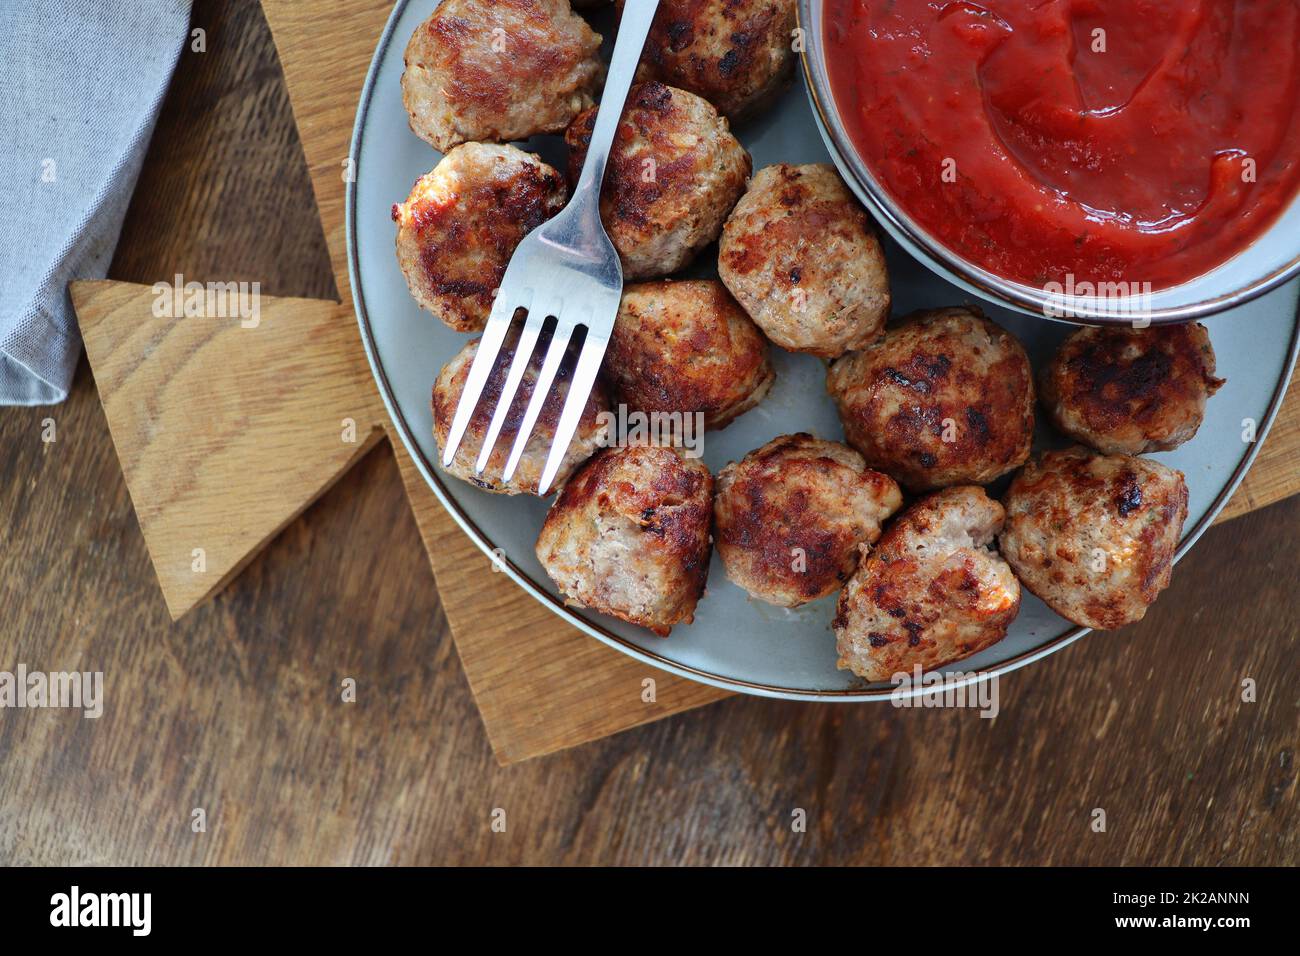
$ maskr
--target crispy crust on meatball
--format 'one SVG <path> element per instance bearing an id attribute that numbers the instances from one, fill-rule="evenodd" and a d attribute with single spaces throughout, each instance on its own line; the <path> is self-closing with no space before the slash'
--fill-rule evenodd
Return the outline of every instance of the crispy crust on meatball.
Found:
<path id="1" fill-rule="evenodd" d="M 1203 420 L 1207 401 L 1225 382 L 1215 376 L 1215 356 L 1206 328 L 1199 323 L 1138 329 L 1127 327 L 1084 327 L 1073 333 L 1062 345 L 1048 365 L 1043 368 L 1039 380 L 1041 401 L 1056 429 L 1104 453 L 1132 455 L 1175 448 L 1194 437 Z"/>
<path id="2" fill-rule="evenodd" d="M 724 468 L 717 478 L 714 510 L 717 547 L 729 578 L 754 597 L 778 606 L 794 607 L 825 596 L 840 588 L 858 565 L 860 546 L 873 544 L 881 535 L 881 524 L 902 505 L 902 495 L 896 483 L 886 475 L 867 469 L 861 456 L 847 446 L 801 433 L 779 437 Z"/>
<path id="3" fill-rule="evenodd" d="M 487 491 L 506 494 L 536 493 L 567 393 L 571 370 L 570 362 L 562 364 L 511 481 L 503 482 L 502 475 L 535 385 L 549 338 L 544 335 L 535 349 L 483 474 L 475 476 L 474 467 L 514 355 L 517 333 L 512 333 L 503 345 L 448 472 Z M 433 387 L 432 406 L 435 436 L 440 453 L 445 447 L 453 417 L 480 341 L 471 341 L 443 367 Z M 601 413 L 609 408 L 604 388 L 598 381 L 589 398 L 554 483 L 556 487 L 606 441 L 606 423 Z"/>
<path id="4" fill-rule="evenodd" d="M 1020 586 L 1006 561 L 987 547 L 1003 524 L 1003 508 L 977 487 L 964 486 L 945 489 L 915 503 L 891 525 L 871 552 L 863 545 L 864 561 L 841 593 L 833 629 L 836 635 L 840 667 L 872 682 L 887 681 L 897 672 L 910 672 L 916 664 L 926 671 L 963 659 L 1003 639 L 1020 608 Z"/>
<path id="5" fill-rule="evenodd" d="M 1120 455 L 1102 456 L 1077 447 L 1047 454 L 1026 466 L 1014 479 L 1003 500 L 1008 518 L 999 538 L 1000 549 L 1024 585 L 1060 615 L 1080 625 L 1100 629 L 1113 629 L 1139 620 L 1169 582 L 1174 558 L 1187 514 L 1188 494 L 1183 474 L 1151 460 Z"/>
<path id="6" fill-rule="evenodd" d="M 657 281 L 627 287 L 624 293 L 602 369 L 618 398 L 635 412 L 703 412 L 705 428 L 721 428 L 760 402 L 776 379 L 766 340 L 723 286 L 715 280 Z"/>
<path id="7" fill-rule="evenodd" d="M 891 302 L 885 258 L 868 218 L 831 165 L 821 164 L 798 166 L 781 164 L 759 170 L 723 228 L 718 265 L 719 277 L 771 340 L 783 348 L 834 359 L 848 350 L 866 347 L 882 332 Z"/>
<path id="8" fill-rule="evenodd" d="M 548 514 L 535 547 L 539 560 L 569 604 L 608 614 L 667 636 L 674 625 L 691 622 L 706 581 L 709 562 L 713 480 L 706 466 L 672 448 L 635 446 L 603 451 L 568 481 Z"/>
<path id="9" fill-rule="evenodd" d="M 492 302 L 513 252 L 525 235 L 561 210 L 566 202 L 565 182 L 557 171 L 530 154 L 509 146 L 469 143 L 451 150 L 430 173 L 418 179 L 406 203 L 394 204 L 391 215 L 398 226 L 396 244 L 398 261 L 414 300 L 454 330 L 465 332 L 483 330 L 491 310 Z"/>
<path id="10" fill-rule="evenodd" d="M 892 475 L 911 491 L 923 491 L 961 483 L 984 484 L 1022 465 L 1029 456 L 1034 424 L 1034 384 L 1029 360 L 1018 340 L 973 308 L 951 308 L 915 313 L 865 350 L 848 354 L 833 363 L 828 373 L 827 388 L 836 402 L 848 442 L 864 454 L 868 464 Z"/>
<path id="11" fill-rule="evenodd" d="M 662 0 L 643 54 L 639 77 L 658 80 L 704 97 L 733 121 L 750 117 L 772 102 L 794 73 L 793 32 L 797 24 L 795 0 Z"/>
<path id="12" fill-rule="evenodd" d="M 443 153 L 467 141 L 510 141 L 563 130 L 579 112 L 591 106 L 603 72 L 598 53 L 602 38 L 571 10 L 568 0 L 443 0 L 432 15 L 417 28 L 406 47 L 401 87 L 412 130 Z"/>
<path id="13" fill-rule="evenodd" d="M 752 166 L 749 155 L 729 130 L 728 124 L 706 100 L 687 92 L 652 82 L 633 86 L 611 152 L 602 191 L 601 210 L 603 223 L 622 259 L 625 279 L 632 280 L 668 275 L 687 265 L 704 246 L 717 239 L 727 216 L 744 190 Z M 597 112 L 594 108 L 578 116 L 564 135 L 570 149 L 570 179 L 575 183 L 585 159 Z"/>

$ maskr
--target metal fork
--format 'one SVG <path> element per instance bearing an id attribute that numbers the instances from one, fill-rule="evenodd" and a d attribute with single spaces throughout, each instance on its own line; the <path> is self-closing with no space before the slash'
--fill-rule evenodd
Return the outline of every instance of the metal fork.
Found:
<path id="1" fill-rule="evenodd" d="M 620 259 L 600 219 L 599 199 L 607 162 L 626 100 L 659 0 L 627 0 L 584 165 L 570 201 L 559 214 L 527 235 L 517 247 L 507 267 L 452 421 L 442 459 L 444 468 L 452 462 L 518 310 L 528 313 L 475 467 L 476 475 L 486 467 L 546 320 L 552 316 L 557 322 L 502 477 L 508 482 L 514 474 L 577 327 L 585 327 L 586 333 L 537 492 L 545 496 L 558 472 L 593 387 L 611 334 L 622 293 L 623 277 Z"/>

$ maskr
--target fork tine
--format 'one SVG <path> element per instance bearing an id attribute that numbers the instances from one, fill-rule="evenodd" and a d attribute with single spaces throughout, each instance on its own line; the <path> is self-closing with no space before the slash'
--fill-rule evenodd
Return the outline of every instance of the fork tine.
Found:
<path id="1" fill-rule="evenodd" d="M 538 487 L 538 495 L 545 495 L 559 470 L 591 393 L 608 344 L 609 334 L 607 329 L 603 335 L 595 335 L 589 327 L 569 386 L 569 390 L 549 454 Z"/>
<path id="2" fill-rule="evenodd" d="M 514 401 L 516 393 L 530 363 L 539 335 L 547 317 L 546 312 L 539 308 L 530 310 L 516 346 L 513 358 L 506 379 L 499 396 L 475 466 L 475 474 L 481 474 L 486 467 L 505 421 Z"/>
<path id="3" fill-rule="evenodd" d="M 504 291 L 504 282 L 495 301 L 486 327 L 457 405 L 442 458 L 442 464 L 444 468 L 450 465 L 468 426 L 501 347 L 512 324 L 515 313 L 521 305 L 511 304 Z"/>
<path id="4" fill-rule="evenodd" d="M 560 321 L 554 332 L 530 399 L 503 473 L 502 481 L 507 482 L 512 479 L 546 400 L 561 363 L 565 356 L 574 326 Z"/>

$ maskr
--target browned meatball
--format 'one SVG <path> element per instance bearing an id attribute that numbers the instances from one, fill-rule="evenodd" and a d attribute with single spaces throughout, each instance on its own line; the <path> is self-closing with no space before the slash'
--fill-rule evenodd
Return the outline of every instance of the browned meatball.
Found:
<path id="1" fill-rule="evenodd" d="M 569 362 L 562 364 L 514 474 L 508 483 L 501 478 L 538 376 L 549 339 L 545 335 L 534 352 L 483 474 L 475 475 L 474 469 L 513 356 L 518 333 L 512 333 L 503 345 L 448 472 L 487 491 L 507 494 L 536 493 L 568 390 L 571 368 Z M 440 453 L 445 447 L 455 411 L 479 343 L 476 339 L 468 344 L 442 369 L 433 388 L 432 403 L 435 436 Z M 603 388 L 598 381 L 589 398 L 553 486 L 557 486 L 605 442 L 607 425 L 602 414 L 610 408 Z"/>
<path id="2" fill-rule="evenodd" d="M 882 331 L 890 309 L 890 295 L 884 255 L 866 214 L 830 164 L 796 166 L 783 164 L 760 169 L 723 228 L 718 267 L 720 278 L 767 336 L 780 347 L 834 359 L 848 350 L 868 346 Z"/>
<path id="3" fill-rule="evenodd" d="M 765 339 L 720 283 L 714 280 L 662 281 L 628 286 L 624 293 L 602 370 L 620 398 L 634 412 L 703 412 L 705 427 L 720 428 L 759 403 L 776 379 Z"/>
<path id="4" fill-rule="evenodd" d="M 639 76 L 658 80 L 703 96 L 734 121 L 754 115 L 772 102 L 793 74 L 796 0 L 662 0 L 643 54 Z"/>
<path id="5" fill-rule="evenodd" d="M 1018 340 L 974 309 L 950 308 L 914 314 L 864 350 L 848 354 L 833 363 L 828 374 L 828 389 L 836 402 L 848 442 L 863 453 L 869 466 L 888 472 L 914 492 L 963 483 L 984 484 L 1017 467 L 1028 459 L 1033 433 L 1034 388 L 1029 360 Z"/>
<path id="6" fill-rule="evenodd" d="M 443 153 L 467 141 L 510 141 L 563 130 L 580 111 L 590 106 L 604 71 L 598 56 L 601 39 L 582 18 L 573 13 L 567 0 L 443 0 L 431 16 L 417 28 L 406 47 L 401 87 L 412 130 Z"/>
<path id="7" fill-rule="evenodd" d="M 1003 524 L 1003 508 L 976 486 L 948 488 L 914 503 L 888 529 L 841 593 L 834 628 L 841 667 L 873 682 L 887 681 L 898 672 L 910 673 L 916 664 L 926 671 L 965 658 L 1003 639 L 1020 608 L 1020 586 L 1007 563 L 987 547 Z"/>
<path id="8" fill-rule="evenodd" d="M 693 94 L 652 82 L 632 87 L 608 164 L 601 199 L 602 220 L 621 257 L 626 280 L 665 276 L 687 265 L 702 248 L 718 238 L 724 221 L 743 191 L 752 166 L 749 155 L 730 132 L 727 123 L 708 102 Z M 570 150 L 570 178 L 575 182 L 585 158 L 597 112 L 593 109 L 580 114 L 565 134 Z"/>
<path id="9" fill-rule="evenodd" d="M 730 579 L 754 597 L 779 606 L 794 607 L 835 592 L 857 567 L 860 545 L 874 543 L 880 535 L 882 522 L 902 505 L 902 496 L 896 483 L 886 475 L 867 469 L 861 456 L 847 446 L 802 433 L 779 437 L 722 470 L 717 481 L 714 510 L 718 550 Z"/>
<path id="10" fill-rule="evenodd" d="M 1194 324 L 1137 329 L 1129 327 L 1083 327 L 1070 336 L 1043 370 L 1039 379 L 1042 403 L 1058 431 L 1108 454 L 1138 454 L 1172 449 L 1193 438 L 1203 419 L 1207 401 L 1225 382 L 1215 376 L 1215 356 L 1205 326 Z"/>
<path id="11" fill-rule="evenodd" d="M 509 146 L 469 143 L 451 150 L 430 173 L 418 180 L 406 202 L 394 205 L 391 213 L 398 226 L 396 245 L 398 261 L 414 300 L 454 330 L 463 332 L 483 330 L 491 310 L 492 302 L 513 252 L 525 235 L 564 208 L 567 195 L 563 178 L 557 171 L 530 154 Z"/>
<path id="12" fill-rule="evenodd" d="M 999 540 L 1001 550 L 1025 586 L 1063 617 L 1084 626 L 1109 630 L 1139 620 L 1170 580 L 1173 562 L 1187 514 L 1188 494 L 1183 474 L 1151 460 L 1120 455 L 1100 456 L 1079 447 L 1047 454 L 1018 473 L 1004 498 L 1008 518 Z"/>
<path id="13" fill-rule="evenodd" d="M 602 451 L 565 485 L 546 518 L 536 545 L 537 557 L 569 604 L 592 609 L 650 629 L 665 637 L 675 624 L 690 623 L 706 582 L 710 552 L 710 527 L 713 480 L 706 466 L 672 448 L 638 446 Z"/>

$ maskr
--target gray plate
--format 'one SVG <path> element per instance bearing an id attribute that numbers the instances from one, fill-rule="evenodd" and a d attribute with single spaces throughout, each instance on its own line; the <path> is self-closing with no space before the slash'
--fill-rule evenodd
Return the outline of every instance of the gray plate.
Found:
<path id="1" fill-rule="evenodd" d="M 347 235 L 351 283 L 362 335 L 378 386 L 402 440 L 434 493 L 480 548 L 503 559 L 512 578 L 534 597 L 589 635 L 654 666 L 730 690 L 778 697 L 851 701 L 889 698 L 890 685 L 869 685 L 835 667 L 834 639 L 829 629 L 834 596 L 790 612 L 754 601 L 727 579 L 716 556 L 693 625 L 678 627 L 667 640 L 604 615 L 566 608 L 532 552 L 548 504 L 535 498 L 492 496 L 439 471 L 428 396 L 438 371 L 469 339 L 448 329 L 413 303 L 395 259 L 391 208 L 441 156 L 410 132 L 400 93 L 403 48 L 412 32 L 437 6 L 436 0 L 398 2 L 380 41 L 361 97 L 351 149 L 356 175 L 347 192 Z M 1179 558 L 1212 521 L 1246 471 L 1260 444 L 1243 441 L 1243 421 L 1252 420 L 1261 439 L 1280 405 L 1296 357 L 1298 285 L 1293 283 L 1241 308 L 1207 321 L 1226 385 L 1212 401 L 1198 437 L 1174 452 L 1152 456 L 1186 474 L 1190 493 L 1189 518 Z M 839 440 L 843 433 L 825 389 L 821 361 L 774 350 L 779 379 L 767 401 L 722 431 L 707 433 L 704 460 L 714 472 L 779 434 L 802 430 Z M 777 162 L 830 162 L 800 79 L 765 118 L 736 129 L 758 168 Z M 965 673 L 1010 671 L 1079 639 L 1087 630 L 1072 626 L 1026 592 L 1020 614 L 1004 641 L 948 669 Z M 887 243 L 896 316 L 918 308 L 968 303 L 973 299 Z M 1011 312 L 980 302 L 985 312 L 1020 338 L 1038 365 L 1070 331 L 1070 326 Z M 563 165 L 563 146 L 554 137 L 529 144 L 553 164 Z M 1060 446 L 1060 440 L 1040 424 L 1038 447 Z M 712 253 L 706 250 L 699 272 L 707 275 Z"/>

